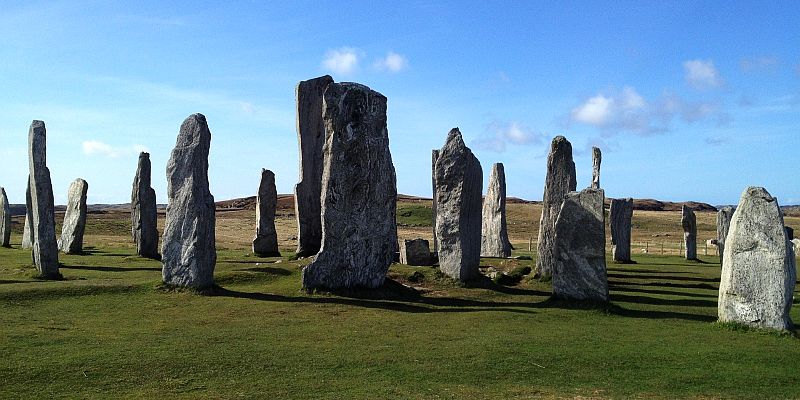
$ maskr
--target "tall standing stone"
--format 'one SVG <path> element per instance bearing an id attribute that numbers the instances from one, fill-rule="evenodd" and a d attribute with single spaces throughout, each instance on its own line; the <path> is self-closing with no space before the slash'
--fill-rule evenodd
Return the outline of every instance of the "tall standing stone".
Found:
<path id="1" fill-rule="evenodd" d="M 604 190 L 600 189 L 588 188 L 580 192 L 569 192 L 558 214 L 555 229 L 555 262 L 552 274 L 553 294 L 556 298 L 607 302 L 609 297 L 605 254 Z"/>
<path id="2" fill-rule="evenodd" d="M 743 193 L 731 220 L 730 229 L 726 238 L 719 291 L 718 317 L 721 322 L 736 322 L 755 327 L 782 330 L 789 330 L 793 327 L 790 315 L 796 279 L 795 255 L 792 243 L 788 240 L 784 227 L 783 216 L 776 199 L 762 187 L 748 187 Z"/>
<path id="3" fill-rule="evenodd" d="M 58 243 L 59 248 L 62 252 L 70 254 L 80 254 L 83 250 L 83 238 L 85 230 L 87 215 L 87 201 L 88 183 L 84 180 L 79 178 L 71 183 L 68 192 L 66 209 L 62 226 L 62 232 L 61 237 Z"/>
<path id="4" fill-rule="evenodd" d="M 436 225 L 436 235 L 438 239 L 439 267 L 441 271 L 452 278 L 466 281 L 479 276 L 479 268 L 481 247 L 482 169 L 480 163 L 463 141 L 461 133 L 457 127 L 449 132 L 445 146 L 440 150 L 435 169 L 436 173 L 437 220 Z"/>
<path id="5" fill-rule="evenodd" d="M 4 188 L 0 186 L 0 246 L 5 247 L 10 247 L 11 221 L 11 215 L 9 202 Z"/>
<path id="6" fill-rule="evenodd" d="M 734 210 L 732 207 L 723 207 L 718 211 L 716 220 L 717 238 L 717 246 L 721 265 L 724 261 L 724 253 L 725 241 L 729 231 L 730 225 Z"/>
<path id="7" fill-rule="evenodd" d="M 684 236 L 685 258 L 688 260 L 697 260 L 696 247 L 696 217 L 694 212 L 690 208 L 683 204 L 682 211 L 681 224 L 684 232 Z"/>
<path id="8" fill-rule="evenodd" d="M 602 158 L 601 150 L 597 147 L 592 147 L 592 161 L 593 167 L 592 171 L 593 173 L 592 178 L 592 182 L 591 187 L 595 189 L 600 189 L 600 170 Z"/>
<path id="9" fill-rule="evenodd" d="M 433 252 L 436 253 L 438 252 L 438 242 L 436 230 L 437 209 L 436 174 L 436 161 L 439 155 L 439 150 L 435 149 L 432 152 L 432 222 L 433 244 Z"/>
<path id="10" fill-rule="evenodd" d="M 215 201 L 209 190 L 208 173 L 208 161 L 211 139 L 211 135 L 205 116 L 199 113 L 191 115 L 182 123 L 175 147 L 167 165 L 167 189 L 168 201 L 165 226 L 162 241 L 162 276 L 165 283 L 172 285 L 199 288 L 206 288 L 213 285 L 213 276 L 216 260 L 215 235 Z"/>
<path id="11" fill-rule="evenodd" d="M 486 257 L 509 257 L 511 254 L 512 246 L 508 238 L 506 218 L 506 184 L 504 170 L 504 165 L 501 163 L 495 163 L 492 167 L 486 196 L 484 200 L 482 212 L 482 223 L 481 256 Z"/>
<path id="12" fill-rule="evenodd" d="M 32 214 L 31 216 L 32 207 L 30 203 L 30 177 L 28 177 L 28 181 L 26 191 L 26 211 L 21 245 L 22 249 L 32 249 L 33 237 L 33 233 L 31 227 Z"/>
<path id="13" fill-rule="evenodd" d="M 296 252 L 297 256 L 306 257 L 316 255 L 320 248 L 322 238 L 321 205 L 323 162 L 323 147 L 326 141 L 326 134 L 323 119 L 323 97 L 326 89 L 333 81 L 332 77 L 327 75 L 313 79 L 299 82 L 296 88 L 297 114 L 297 131 L 299 147 L 299 175 L 300 180 L 295 187 L 295 207 L 298 229 L 298 246 Z"/>
<path id="14" fill-rule="evenodd" d="M 381 94 L 357 83 L 331 83 L 324 94 L 323 115 L 325 127 L 324 166 L 322 178 L 322 246 L 312 262 L 302 270 L 302 282 L 305 289 L 319 288 L 378 287 L 382 285 L 395 254 L 397 245 L 396 218 L 396 177 L 389 146 L 386 113 L 387 99 Z"/>
<path id="15" fill-rule="evenodd" d="M 547 167 L 538 238 L 536 266 L 535 276 L 545 278 L 551 276 L 555 262 L 555 254 L 554 241 L 556 220 L 562 204 L 568 193 L 576 190 L 576 180 L 575 165 L 573 161 L 571 144 L 564 136 L 556 136 L 552 141 L 547 163 Z"/>
<path id="16" fill-rule="evenodd" d="M 151 165 L 149 153 L 141 152 L 139 156 L 136 174 L 132 185 L 131 204 L 131 233 L 139 256 L 155 259 L 159 259 L 158 249 L 157 210 L 156 195 L 154 190 L 151 186 Z"/>
<path id="17" fill-rule="evenodd" d="M 612 199 L 610 205 L 610 219 L 612 258 L 615 262 L 631 263 L 631 234 L 633 207 L 633 198 L 627 198 L 625 199 Z"/>
<path id="18" fill-rule="evenodd" d="M 35 265 L 42 277 L 51 279 L 60 277 L 58 258 L 58 247 L 55 232 L 54 199 L 49 170 L 46 165 L 46 128 L 43 121 L 34 120 L 30 126 L 29 135 L 29 190 L 27 194 L 26 204 L 31 204 L 29 215 L 31 219 L 32 245 L 32 257 Z"/>
<path id="19" fill-rule="evenodd" d="M 260 182 L 257 195 L 256 210 L 256 235 L 253 240 L 252 245 L 252 249 L 254 253 L 260 256 L 268 257 L 281 256 L 278 248 L 277 233 L 275 227 L 275 218 L 277 202 L 277 193 L 274 174 L 271 170 L 262 169 Z"/>

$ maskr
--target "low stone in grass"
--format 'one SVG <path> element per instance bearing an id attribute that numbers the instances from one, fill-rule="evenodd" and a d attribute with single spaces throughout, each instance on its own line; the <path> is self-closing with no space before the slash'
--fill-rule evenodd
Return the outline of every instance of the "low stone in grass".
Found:
<path id="1" fill-rule="evenodd" d="M 418 239 L 408 240 L 402 240 L 400 243 L 400 263 L 412 266 L 427 266 L 432 265 L 431 260 L 431 256 L 429 248 L 429 241 L 419 238 Z"/>

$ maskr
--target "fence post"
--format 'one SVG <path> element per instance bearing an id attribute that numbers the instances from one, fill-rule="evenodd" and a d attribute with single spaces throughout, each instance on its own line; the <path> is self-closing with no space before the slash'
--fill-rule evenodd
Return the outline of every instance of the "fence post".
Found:
<path id="1" fill-rule="evenodd" d="M 649 242 L 645 242 L 645 253 L 649 253 Z"/>
<path id="2" fill-rule="evenodd" d="M 706 240 L 705 244 L 704 255 L 708 256 L 708 243 Z"/>
<path id="3" fill-rule="evenodd" d="M 664 252 L 664 244 L 662 241 L 661 246 L 661 253 L 663 256 Z"/>
<path id="4" fill-rule="evenodd" d="M 529 241 L 528 250 L 529 252 L 532 251 L 532 237 L 529 237 Z"/>

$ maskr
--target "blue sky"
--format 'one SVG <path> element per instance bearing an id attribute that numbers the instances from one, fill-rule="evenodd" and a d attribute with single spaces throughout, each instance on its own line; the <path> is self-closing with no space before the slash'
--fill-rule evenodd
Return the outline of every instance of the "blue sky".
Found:
<path id="1" fill-rule="evenodd" d="M 24 202 L 27 132 L 31 119 L 45 120 L 48 131 L 48 157 L 57 203 L 64 203 L 69 182 L 80 176 L 88 181 L 90 203 L 128 202 L 139 149 L 149 150 L 153 164 L 153 184 L 160 202 L 166 202 L 165 166 L 182 120 L 194 111 L 206 114 L 213 135 L 210 162 L 211 191 L 219 200 L 256 194 L 261 167 L 274 170 L 279 193 L 290 193 L 298 175 L 294 93 L 296 82 L 329 73 L 336 81 L 360 81 L 387 96 L 390 144 L 401 193 L 430 196 L 430 149 L 441 147 L 450 128 L 458 126 L 483 165 L 485 186 L 492 162 L 504 162 L 509 195 L 541 201 L 549 140 L 561 133 L 574 144 L 579 188 L 588 186 L 591 175 L 590 146 L 599 145 L 604 153 L 601 182 L 607 196 L 733 204 L 747 185 L 764 186 L 784 204 L 800 204 L 800 179 L 796 178 L 800 140 L 800 2 L 412 2 L 317 2 L 3 1 L 0 25 L 0 181 L 14 204 Z"/>

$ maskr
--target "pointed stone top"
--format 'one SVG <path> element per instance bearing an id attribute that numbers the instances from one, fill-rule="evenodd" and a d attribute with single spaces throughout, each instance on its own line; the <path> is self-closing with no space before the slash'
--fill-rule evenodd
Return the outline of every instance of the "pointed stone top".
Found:
<path id="1" fill-rule="evenodd" d="M 770 193 L 763 187 L 749 186 L 751 187 L 747 187 L 742 195 L 742 199 L 746 196 L 751 197 L 757 197 L 761 198 L 767 202 L 777 201 L 777 199 L 770 195 Z"/>
<path id="2" fill-rule="evenodd" d="M 150 155 L 148 152 L 140 152 L 139 156 L 140 160 L 141 158 L 145 158 L 149 159 Z"/>
<path id="3" fill-rule="evenodd" d="M 554 137 L 551 143 L 551 152 L 562 151 L 568 151 L 571 155 L 572 149 L 571 144 L 567 138 L 561 135 L 557 135 L 559 136 Z"/>
<path id="4" fill-rule="evenodd" d="M 45 122 L 38 120 L 33 120 L 30 127 L 28 141 L 29 159 L 30 165 L 45 166 L 46 164 L 46 133 Z"/>
<path id="5" fill-rule="evenodd" d="M 450 143 L 454 141 L 456 145 L 461 147 L 465 147 L 465 145 L 463 141 L 462 135 L 458 127 L 456 127 L 451 129 L 448 133 L 448 134 L 445 146 Z"/>
<path id="6" fill-rule="evenodd" d="M 211 134 L 207 124 L 206 117 L 202 114 L 196 113 L 187 117 L 183 122 L 180 128 L 180 132 L 177 138 L 176 147 L 181 147 L 203 143 L 210 142 L 210 138 Z"/>

